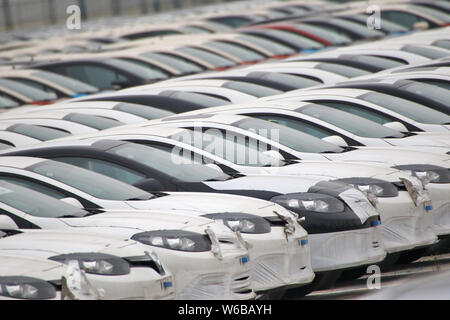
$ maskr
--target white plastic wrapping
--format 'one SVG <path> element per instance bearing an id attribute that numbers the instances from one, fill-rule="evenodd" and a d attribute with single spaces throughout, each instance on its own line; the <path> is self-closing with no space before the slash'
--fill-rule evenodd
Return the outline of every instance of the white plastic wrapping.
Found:
<path id="1" fill-rule="evenodd" d="M 320 272 L 353 267 L 372 264 L 382 261 L 385 258 L 386 254 L 381 238 L 379 226 L 368 228 L 331 233 L 313 234 L 309 235 L 311 246 L 311 253 L 312 264 L 314 272 Z"/>
<path id="2" fill-rule="evenodd" d="M 382 224 L 382 239 L 387 251 L 391 253 L 411 249 L 417 247 L 434 244 L 437 240 L 437 237 L 427 220 L 424 216 L 411 216 L 409 217 L 394 217 Z"/>
<path id="3" fill-rule="evenodd" d="M 373 216 L 377 216 L 380 214 L 368 200 L 366 196 L 360 191 L 353 188 L 350 188 L 339 194 L 339 196 L 355 213 L 360 219 L 362 224 L 369 218 Z"/>
<path id="4" fill-rule="evenodd" d="M 436 234 L 440 236 L 443 235 L 448 235 L 450 232 L 450 202 L 448 202 L 438 207 L 434 205 L 433 214 L 433 230 Z"/>
<path id="5" fill-rule="evenodd" d="M 285 252 L 266 254 L 254 260 L 252 274 L 252 283 L 256 292 L 267 290 L 274 287 L 278 287 L 282 285 L 295 285 L 293 284 L 304 285 L 313 281 L 315 275 L 312 269 L 310 251 L 310 246 L 306 237 L 295 241 L 289 241 L 285 247 Z"/>
<path id="6" fill-rule="evenodd" d="M 63 274 L 62 281 L 61 300 L 100 300 L 104 294 L 103 289 L 99 288 L 96 288 L 90 283 L 85 274 L 84 271 L 80 270 L 79 264 L 77 260 L 68 261 L 68 265 L 64 276 Z"/>

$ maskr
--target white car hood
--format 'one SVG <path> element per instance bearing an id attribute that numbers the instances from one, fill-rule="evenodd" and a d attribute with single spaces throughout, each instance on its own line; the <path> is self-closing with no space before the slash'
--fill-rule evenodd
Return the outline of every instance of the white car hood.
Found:
<path id="1" fill-rule="evenodd" d="M 282 193 L 307 192 L 310 187 L 321 181 L 328 180 L 327 177 L 313 175 L 300 177 L 296 176 L 284 176 L 262 175 L 251 175 L 220 182 L 210 181 L 212 182 L 203 182 L 207 185 L 217 190 L 238 190 L 242 189 L 249 190 L 263 190 Z"/>
<path id="2" fill-rule="evenodd" d="M 150 200 L 150 204 L 146 201 L 126 201 L 129 205 L 137 209 L 143 209 L 151 206 L 152 209 L 179 210 L 194 210 L 198 215 L 202 215 L 210 213 L 229 212 L 240 212 L 261 215 L 273 216 L 273 210 L 281 207 L 271 202 L 254 198 L 242 196 L 223 194 L 188 192 L 165 192 L 170 195 Z"/>
<path id="3" fill-rule="evenodd" d="M 0 252 L 0 261 L 3 261 L 0 265 L 0 276 L 22 276 L 34 277 L 46 280 L 56 280 L 60 278 L 65 269 L 65 266 L 57 262 L 44 259 L 34 259 L 26 256 L 20 253 L 15 254 L 15 253 Z"/>
<path id="4" fill-rule="evenodd" d="M 325 154 L 330 160 L 334 160 L 356 162 L 382 162 L 392 166 L 396 165 L 413 164 L 432 164 L 448 168 L 450 165 L 450 156 L 429 153 L 425 153 L 417 151 L 410 151 L 402 149 L 400 150 L 396 148 L 374 148 L 362 147 L 360 149 L 348 152 L 341 153 Z"/>
<path id="5" fill-rule="evenodd" d="M 61 218 L 62 221 L 72 227 L 112 227 L 133 230 L 140 230 L 144 231 L 164 229 L 187 229 L 193 231 L 204 231 L 207 225 L 213 222 L 209 219 L 198 217 L 191 215 L 185 214 L 181 211 L 171 212 L 170 210 L 160 211 L 143 210 L 129 211 L 115 211 L 111 210 L 106 212 L 82 218 Z M 141 201 L 145 203 L 147 201 Z"/>
<path id="6" fill-rule="evenodd" d="M 301 161 L 301 163 L 293 164 L 282 167 L 271 167 L 263 168 L 269 170 L 276 174 L 300 175 L 304 176 L 313 175 L 321 175 L 328 178 L 329 180 L 352 177 L 367 177 L 380 179 L 392 182 L 397 182 L 399 177 L 405 177 L 405 173 L 396 169 L 388 167 L 382 163 L 371 163 L 370 165 L 354 163 L 350 164 L 347 162 L 334 161 L 330 162 L 305 161 Z"/>
<path id="7" fill-rule="evenodd" d="M 98 234 L 91 234 L 84 232 L 72 232 L 71 230 L 57 231 L 40 230 L 38 231 L 29 231 L 0 239 L 0 253 L 14 250 L 25 253 L 29 256 L 44 258 L 56 255 L 77 252 L 98 252 L 111 254 L 121 256 L 131 256 L 144 255 L 146 249 L 140 244 L 135 241 L 127 239 L 121 240 L 112 238 Z M 64 243 L 60 243 L 63 239 Z"/>

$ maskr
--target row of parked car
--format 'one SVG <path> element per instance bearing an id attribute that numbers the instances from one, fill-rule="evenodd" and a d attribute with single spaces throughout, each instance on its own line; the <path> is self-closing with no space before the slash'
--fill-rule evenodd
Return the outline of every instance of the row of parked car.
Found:
<path id="1" fill-rule="evenodd" d="M 166 26 L 142 23 L 132 26 L 111 26 L 46 40 L 16 39 L 0 48 L 0 104 L 4 110 L 0 119 L 0 299 L 297 299 L 317 289 L 329 288 L 337 282 L 361 277 L 370 264 L 389 271 L 394 265 L 413 262 L 424 255 L 447 251 L 450 232 L 450 26 L 450 8 L 446 1 L 380 1 L 380 29 L 368 29 L 366 3 L 338 4 L 306 1 L 263 3 L 244 14 L 232 12 L 192 17 L 184 16 Z"/>

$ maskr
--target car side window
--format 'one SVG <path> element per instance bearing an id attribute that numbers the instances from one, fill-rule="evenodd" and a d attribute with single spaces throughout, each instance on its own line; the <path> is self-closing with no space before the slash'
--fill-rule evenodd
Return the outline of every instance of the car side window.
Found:
<path id="1" fill-rule="evenodd" d="M 8 176 L 4 175 L 0 175 L 0 180 L 8 182 L 36 191 L 57 199 L 61 199 L 67 197 L 69 196 L 52 188 L 50 188 L 42 184 L 23 178 Z"/>
<path id="2" fill-rule="evenodd" d="M 122 80 L 126 79 L 124 76 L 113 70 L 105 67 L 91 64 L 87 65 L 83 65 L 72 65 L 64 67 L 65 74 L 70 77 L 74 78 L 80 81 L 85 82 L 101 89 L 108 89 L 112 87 L 112 82 L 118 80 Z"/>
<path id="3" fill-rule="evenodd" d="M 121 181 L 128 184 L 134 184 L 143 180 L 147 177 L 144 174 L 128 168 L 112 163 L 102 160 L 84 157 L 57 157 L 51 159 L 73 165 L 96 172 L 110 177 Z"/>
<path id="4" fill-rule="evenodd" d="M 382 125 L 386 123 L 399 120 L 394 117 L 378 113 L 378 112 L 364 108 L 365 107 L 346 103 L 342 101 L 311 101 L 311 102 L 320 104 L 324 105 L 340 110 L 351 113 L 358 116 L 362 117 L 375 122 Z"/>

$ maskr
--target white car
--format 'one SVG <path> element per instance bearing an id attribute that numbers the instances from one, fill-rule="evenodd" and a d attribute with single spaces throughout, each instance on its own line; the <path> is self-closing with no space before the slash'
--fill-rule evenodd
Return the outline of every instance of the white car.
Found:
<path id="1" fill-rule="evenodd" d="M 319 175 L 285 176 L 263 175 L 228 175 L 219 170 L 215 170 L 195 164 L 184 164 L 180 156 L 177 160 L 172 153 L 136 144 L 107 140 L 100 137 L 78 141 L 73 141 L 20 150 L 18 154 L 30 156 L 40 156 L 83 167 L 139 187 L 150 192 L 156 190 L 164 192 L 177 190 L 195 192 L 189 194 L 194 195 L 199 191 L 201 197 L 208 199 L 218 192 L 223 193 L 244 195 L 267 200 L 277 203 L 307 219 L 302 224 L 306 230 L 315 233 L 310 235 L 312 248 L 317 248 L 327 239 L 334 236 L 339 237 L 344 233 L 349 239 L 362 229 L 370 235 L 373 231 L 371 227 L 379 224 L 379 214 L 373 207 L 363 193 L 345 184 L 337 182 L 324 183 L 330 179 Z M 356 248 L 342 248 L 344 253 L 337 255 L 319 250 L 311 250 L 312 267 L 316 271 L 329 272 L 368 264 L 367 260 L 375 260 L 381 256 L 377 246 L 374 251 L 369 245 L 369 249 L 365 246 Z M 436 238 L 434 234 L 426 232 L 420 235 L 420 242 Z M 327 208 L 318 209 L 314 208 L 316 202 L 325 203 Z M 295 204 L 310 201 L 312 207 L 308 208 Z M 316 214 L 324 211 L 336 214 L 324 216 Z M 416 245 L 406 241 L 409 250 Z M 233 212 L 237 209 L 221 209 L 226 212 Z M 114 167 L 114 172 L 106 169 Z M 128 175 L 121 174 L 126 171 Z M 132 174 L 138 179 L 133 179 Z M 209 196 L 205 197 L 206 191 Z M 95 163 L 102 165 L 91 165 Z"/>
<path id="2" fill-rule="evenodd" d="M 328 106 L 354 114 L 403 132 L 410 131 L 449 132 L 450 128 L 450 116 L 440 111 L 431 108 L 422 104 L 399 97 L 379 92 L 364 89 L 346 88 L 333 88 L 307 91 L 286 93 L 282 96 L 262 98 L 268 101 L 299 101 L 316 103 Z"/>
<path id="3" fill-rule="evenodd" d="M 128 239 L 120 240 L 116 238 L 82 231 L 77 232 L 53 230 L 24 231 L 8 229 L 8 233 L 0 231 L 0 254 L 16 255 L 33 259 L 53 261 L 66 264 L 74 260 L 80 269 L 84 271 L 89 282 L 97 290 L 98 298 L 107 300 L 130 299 L 174 299 L 176 284 L 173 283 L 172 274 L 154 252 L 148 250 L 147 246 Z M 61 278 L 66 275 L 65 269 L 58 266 L 55 271 L 61 274 L 53 280 L 59 280 L 55 285 L 61 285 Z M 17 275 L 28 276 L 27 267 L 23 266 L 21 271 L 19 266 L 13 269 Z M 1 222 L 6 216 L 2 215 L 0 218 L 0 227 L 4 227 Z"/>
<path id="4" fill-rule="evenodd" d="M 404 133 L 379 124 L 354 114 L 328 106 L 309 102 L 285 101 L 274 100 L 268 103 L 261 102 L 221 107 L 208 108 L 207 112 L 217 114 L 238 114 L 278 123 L 314 136 L 342 147 L 350 146 L 389 147 L 399 146 L 410 147 L 420 151 L 423 146 L 424 150 L 444 154 L 450 150 L 450 132 L 442 133 Z"/>
<path id="5" fill-rule="evenodd" d="M 240 229 L 245 241 L 249 242 L 252 247 L 250 251 L 253 262 L 252 274 L 254 274 L 252 284 L 256 291 L 262 292 L 288 285 L 304 285 L 310 283 L 313 279 L 307 233 L 297 221 L 296 215 L 279 205 L 270 202 L 252 198 L 232 195 L 181 192 L 152 194 L 122 182 L 88 170 L 54 161 L 28 157 L 4 157 L 0 161 L 7 166 L 0 170 L 7 175 L 1 175 L 3 180 L 21 184 L 27 187 L 57 198 L 75 198 L 88 210 L 93 208 L 128 211 L 129 214 L 134 214 L 133 210 L 163 210 L 169 217 L 172 210 L 188 211 L 191 215 L 207 217 L 218 221 L 223 225 Z M 47 172 L 28 171 L 40 166 Z M 17 159 L 15 168 L 10 166 L 12 159 Z M 268 272 L 273 276 L 267 279 L 263 276 Z M 11 177 L 8 173 L 11 169 L 15 172 Z M 274 219 L 274 225 L 269 224 Z M 293 267 L 298 272 L 292 272 Z M 231 223 L 238 221 L 237 225 Z"/>
<path id="6" fill-rule="evenodd" d="M 66 267 L 63 263 L 35 257 L 21 256 L 14 254 L 2 253 L 0 256 L 1 263 L 0 268 L 0 300 L 34 299 L 45 300 L 57 300 L 61 299 L 61 290 L 55 284 L 61 283 L 61 275 L 65 273 Z M 82 283 L 86 286 L 86 281 Z"/>
<path id="7" fill-rule="evenodd" d="M 38 228 L 45 229 L 78 230 L 103 234 L 121 241 L 129 239 L 142 243 L 161 258 L 174 277 L 176 299 L 252 299 L 255 295 L 251 287 L 251 264 L 247 250 L 230 230 L 209 219 L 193 216 L 189 211 L 177 213 L 166 211 L 137 211 L 125 210 L 89 212 L 29 189 L 1 181 L 0 205 L 4 213 L 2 217 L 3 229 L 28 229 Z"/>
<path id="8" fill-rule="evenodd" d="M 317 138 L 302 133 L 298 131 L 263 120 L 233 115 L 219 115 L 206 114 L 197 116 L 177 116 L 164 119 L 151 121 L 146 125 L 127 126 L 129 130 L 139 127 L 161 126 L 168 127 L 214 129 L 208 132 L 217 136 L 218 132 L 226 132 L 239 137 L 248 137 L 252 143 L 259 142 L 260 148 L 268 148 L 280 152 L 283 158 L 287 160 L 343 161 L 349 164 L 366 164 L 397 168 L 414 174 L 426 182 L 430 182 L 428 186 L 435 202 L 433 214 L 437 215 L 438 226 L 448 225 L 446 213 L 450 204 L 448 200 L 450 178 L 447 170 L 450 163 L 450 157 L 446 155 L 427 153 L 395 148 L 370 148 L 366 147 L 358 149 L 352 148 L 342 149 Z M 253 132 L 247 130 L 253 128 Z M 267 135 L 274 133 L 272 137 Z M 426 206 L 425 201 L 422 206 Z M 191 142 L 183 141 L 188 144 Z"/>
<path id="9" fill-rule="evenodd" d="M 155 127 L 149 126 L 141 128 L 105 131 L 100 134 L 63 139 L 66 145 L 77 145 L 88 142 L 95 136 L 99 138 L 129 141 L 164 150 L 168 152 L 174 152 L 172 160 L 181 155 L 205 163 L 218 165 L 223 171 L 232 175 L 237 172 L 247 174 L 247 177 L 236 177 L 227 181 L 197 182 L 209 188 L 217 188 L 223 192 L 225 188 L 256 189 L 270 190 L 283 193 L 299 191 L 301 186 L 310 181 L 302 191 L 307 192 L 309 187 L 315 184 L 314 179 L 325 181 L 349 178 L 354 180 L 348 182 L 361 187 L 375 185 L 369 188 L 383 187 L 387 190 L 395 190 L 394 194 L 378 193 L 377 200 L 377 208 L 380 213 L 382 234 L 386 249 L 390 253 L 408 250 L 427 243 L 435 237 L 431 232 L 422 230 L 422 226 L 431 224 L 431 216 L 421 205 L 417 207 L 413 197 L 405 189 L 402 179 L 410 180 L 416 183 L 419 192 L 426 194 L 418 179 L 404 172 L 387 167 L 332 161 L 314 161 L 288 162 L 278 159 L 270 159 L 271 153 L 260 152 L 242 143 L 243 139 L 237 139 L 236 148 L 242 154 L 251 154 L 255 155 L 244 160 L 231 154 L 226 153 L 226 149 L 217 149 L 211 150 L 208 146 L 211 141 L 224 145 L 232 141 L 217 135 L 204 133 L 200 141 L 195 138 L 197 134 L 193 131 L 166 127 Z M 438 188 L 432 192 L 436 199 L 436 208 L 442 206 L 441 215 L 448 216 L 445 209 L 448 204 L 448 192 L 441 193 Z M 436 217 L 434 228 L 438 230 L 440 235 L 450 233 L 450 224 Z M 63 160 L 50 148 L 42 148 L 40 154 L 28 154 Z M 176 171 L 168 166 L 159 166 L 151 161 L 145 160 L 143 164 L 149 165 L 164 171 L 169 175 Z M 406 225 L 415 224 L 416 233 L 411 234 L 409 227 L 404 229 L 401 224 L 396 223 L 401 220 Z M 149 159 L 152 151 L 147 150 L 148 156 L 143 157 L 133 157 L 134 160 Z M 67 158 L 73 164 L 78 163 L 77 155 L 73 153 L 71 161 Z M 137 165 L 122 163 L 121 165 L 132 167 L 139 172 Z M 61 148 L 61 155 L 68 154 L 68 148 Z M 302 182 L 287 178 L 294 176 L 301 178 Z M 108 148 L 105 152 L 114 153 L 113 149 Z M 119 178 L 114 173 L 110 172 L 111 177 Z M 260 162 L 250 162 L 252 158 Z M 262 175 L 258 180 L 255 175 Z M 78 157 L 83 157 L 80 151 Z M 198 181 L 202 180 L 198 174 Z M 393 238 L 392 233 L 398 235 Z M 84 157 L 90 157 L 85 153 Z M 160 162 L 166 163 L 170 160 Z"/>

